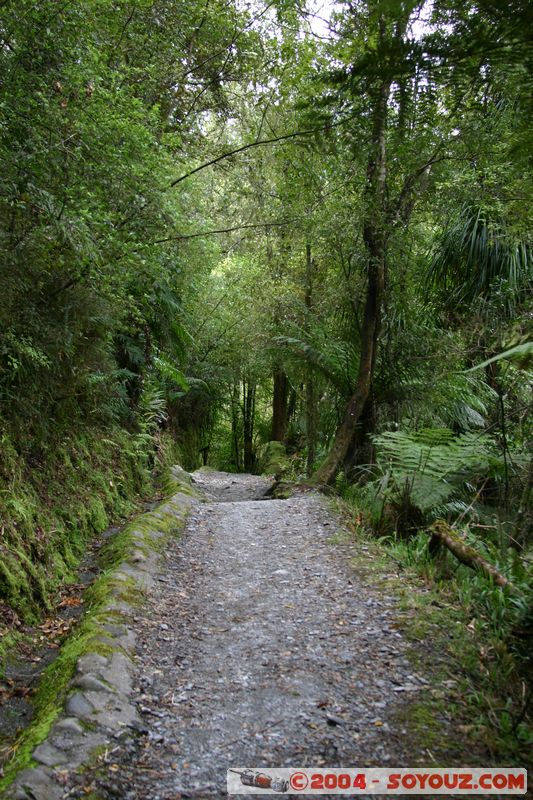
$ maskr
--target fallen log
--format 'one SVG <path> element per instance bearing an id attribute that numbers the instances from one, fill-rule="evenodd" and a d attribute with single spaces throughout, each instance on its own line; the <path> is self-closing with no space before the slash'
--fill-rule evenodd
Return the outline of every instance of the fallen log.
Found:
<path id="1" fill-rule="evenodd" d="M 512 591 L 514 586 L 496 567 L 489 562 L 477 551 L 463 540 L 455 529 L 443 520 L 438 520 L 428 529 L 431 536 L 429 551 L 433 555 L 440 545 L 444 545 L 461 563 L 474 570 L 478 570 L 491 579 L 499 586 Z"/>

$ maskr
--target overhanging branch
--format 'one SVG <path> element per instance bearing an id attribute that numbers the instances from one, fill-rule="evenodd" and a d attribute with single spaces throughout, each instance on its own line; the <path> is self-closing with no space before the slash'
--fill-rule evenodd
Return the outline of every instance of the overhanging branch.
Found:
<path id="1" fill-rule="evenodd" d="M 204 231 L 188 234 L 183 234 L 171 236 L 145 243 L 146 246 L 154 245 L 172 241 L 180 241 L 203 237 L 213 235 L 228 233 L 245 229 L 269 228 L 290 225 L 301 221 L 301 218 L 295 218 L 293 219 L 271 222 L 254 223 L 239 225 L 227 228 Z"/>
<path id="2" fill-rule="evenodd" d="M 177 178 L 169 184 L 169 188 L 172 188 L 193 175 L 230 157 L 248 150 L 255 147 L 276 143 L 303 136 L 307 136 L 316 133 L 335 128 L 350 121 L 355 115 L 351 115 L 346 118 L 333 123 L 328 123 L 319 127 L 295 131 L 279 136 L 254 141 L 224 153 L 202 164 Z"/>

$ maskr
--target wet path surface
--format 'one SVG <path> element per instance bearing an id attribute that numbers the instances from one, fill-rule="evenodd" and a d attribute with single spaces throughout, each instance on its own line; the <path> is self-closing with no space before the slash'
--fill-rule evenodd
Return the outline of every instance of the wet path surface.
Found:
<path id="1" fill-rule="evenodd" d="M 100 797 L 130 800 L 177 800 L 181 797 L 224 797 L 227 767 L 350 766 L 396 766 L 414 763 L 405 729 L 392 719 L 399 704 L 427 688 L 427 680 L 415 674 L 406 657 L 407 646 L 394 623 L 395 600 L 369 581 L 359 579 L 349 561 L 355 545 L 340 544 L 337 539 L 339 523 L 323 498 L 309 494 L 287 500 L 257 499 L 266 493 L 269 482 L 257 477 L 205 472 L 194 474 L 195 484 L 204 491 L 209 501 L 193 510 L 182 538 L 168 546 L 156 587 L 136 619 L 137 646 L 136 701 L 146 729 L 136 740 L 119 744 L 106 759 L 106 775 L 93 778 Z"/>

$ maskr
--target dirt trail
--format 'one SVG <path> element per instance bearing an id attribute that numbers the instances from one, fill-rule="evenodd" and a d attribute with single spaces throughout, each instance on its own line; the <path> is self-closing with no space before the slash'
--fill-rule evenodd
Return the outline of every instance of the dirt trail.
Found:
<path id="1" fill-rule="evenodd" d="M 138 706 L 146 725 L 143 737 L 118 745 L 107 759 L 106 777 L 93 776 L 100 797 L 129 800 L 224 797 L 226 769 L 231 766 L 404 766 L 415 764 L 415 756 L 404 726 L 393 718 L 400 704 L 426 690 L 429 682 L 415 673 L 405 655 L 408 646 L 394 625 L 395 600 L 370 582 L 360 581 L 349 560 L 355 546 L 335 541 L 339 523 L 320 496 L 308 494 L 286 500 L 259 499 L 270 486 L 264 478 L 201 471 L 193 478 L 209 499 L 193 511 L 183 537 L 168 547 L 157 585 L 136 620 L 138 661 L 136 685 Z"/>

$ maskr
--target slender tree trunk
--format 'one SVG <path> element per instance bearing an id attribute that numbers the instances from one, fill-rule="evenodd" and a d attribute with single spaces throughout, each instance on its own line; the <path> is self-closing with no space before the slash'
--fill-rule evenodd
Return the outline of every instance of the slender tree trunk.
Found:
<path id="1" fill-rule="evenodd" d="M 366 212 L 363 231 L 363 236 L 368 258 L 368 279 L 363 320 L 361 331 L 361 353 L 355 390 L 349 401 L 331 448 L 324 462 L 313 476 L 313 483 L 328 484 L 333 481 L 347 454 L 358 422 L 370 392 L 379 337 L 381 312 L 385 282 L 387 233 L 386 210 L 387 178 L 386 147 L 387 106 L 391 80 L 385 79 L 376 94 L 373 116 L 373 126 L 372 145 L 367 167 L 366 200 Z"/>
<path id="2" fill-rule="evenodd" d="M 317 405 L 314 378 L 309 367 L 306 384 L 306 395 L 305 399 L 306 407 L 306 432 L 307 448 L 306 473 L 309 478 L 312 475 L 316 459 L 317 419 Z"/>
<path id="3" fill-rule="evenodd" d="M 317 404 L 315 383 L 313 369 L 308 365 L 306 369 L 305 404 L 307 455 L 306 473 L 309 478 L 312 475 L 316 458 L 317 414 Z M 306 269 L 305 292 L 305 304 L 309 316 L 312 308 L 313 300 L 313 265 L 311 253 L 311 243 L 306 243 Z M 307 320 L 307 326 L 308 328 L 311 320 Z"/>
<path id="4" fill-rule="evenodd" d="M 244 470 L 249 472 L 253 469 L 255 461 L 253 446 L 253 439 L 255 416 L 255 405 L 256 385 L 243 381 L 243 403 L 242 405 L 243 419 L 244 466 Z"/>
<path id="5" fill-rule="evenodd" d="M 271 440 L 281 442 L 285 440 L 288 421 L 288 411 L 289 381 L 281 363 L 275 359 L 273 366 L 273 385 L 272 418 Z M 268 240 L 267 259 L 271 276 L 274 280 L 282 280 L 289 252 L 288 242 L 282 232 L 280 236 L 280 256 L 275 260 L 270 240 Z M 280 322 L 279 317 L 280 309 L 275 307 L 273 315 L 273 323 L 275 331 L 279 328 Z"/>
<path id="6" fill-rule="evenodd" d="M 237 471 L 241 472 L 240 421 L 239 407 L 240 393 L 240 386 L 239 381 L 235 380 L 232 387 L 231 400 L 231 421 L 232 433 L 231 437 L 232 445 L 232 454 L 233 462 Z"/>
<path id="7" fill-rule="evenodd" d="M 273 378 L 273 403 L 272 408 L 273 412 L 272 423 L 271 440 L 281 442 L 285 441 L 288 419 L 288 408 L 289 384 L 287 376 L 281 366 L 276 365 L 274 369 Z"/>
<path id="8" fill-rule="evenodd" d="M 289 425 L 294 416 L 296 412 L 298 400 L 298 396 L 295 388 L 291 385 L 289 388 L 289 392 L 287 406 L 287 425 Z"/>
<path id="9" fill-rule="evenodd" d="M 525 545 L 528 537 L 528 533 L 533 527 L 533 458 L 530 459 L 527 477 L 525 479 L 517 516 L 517 534 Z"/>

